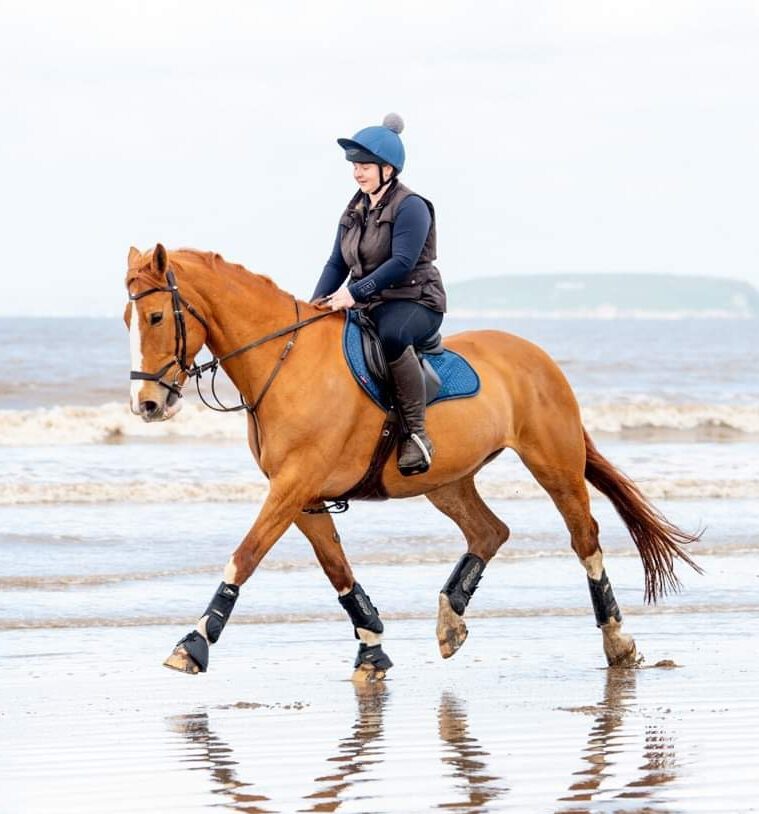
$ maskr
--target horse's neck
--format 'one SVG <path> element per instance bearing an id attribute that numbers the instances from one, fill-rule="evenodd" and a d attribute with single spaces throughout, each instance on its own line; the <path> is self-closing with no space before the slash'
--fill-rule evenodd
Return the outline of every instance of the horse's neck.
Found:
<path id="1" fill-rule="evenodd" d="M 254 274 L 246 274 L 222 265 L 217 268 L 207 267 L 193 278 L 193 287 L 202 299 L 202 308 L 209 326 L 208 347 L 215 356 L 222 357 L 249 343 L 297 321 L 293 296 L 279 289 L 266 279 Z M 288 336 L 265 343 L 230 360 L 222 365 L 237 388 L 246 398 L 254 398 L 268 374 L 271 359 L 279 355 Z"/>

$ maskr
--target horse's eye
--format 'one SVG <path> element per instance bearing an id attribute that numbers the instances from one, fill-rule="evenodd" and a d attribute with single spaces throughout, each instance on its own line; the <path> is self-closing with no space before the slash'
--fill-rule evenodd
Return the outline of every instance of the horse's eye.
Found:
<path id="1" fill-rule="evenodd" d="M 163 319 L 163 312 L 152 312 L 149 318 L 149 322 L 151 326 L 155 326 L 159 324 Z"/>

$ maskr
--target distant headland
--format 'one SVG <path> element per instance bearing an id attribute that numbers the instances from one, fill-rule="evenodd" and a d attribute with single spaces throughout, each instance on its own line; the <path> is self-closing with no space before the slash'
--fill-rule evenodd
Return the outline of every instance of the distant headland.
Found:
<path id="1" fill-rule="evenodd" d="M 447 284 L 449 310 L 452 316 L 501 315 L 514 317 L 599 318 L 657 318 L 666 319 L 689 318 L 759 318 L 759 292 L 749 283 L 732 279 L 666 274 L 563 274 L 509 275 L 497 276 Z"/>

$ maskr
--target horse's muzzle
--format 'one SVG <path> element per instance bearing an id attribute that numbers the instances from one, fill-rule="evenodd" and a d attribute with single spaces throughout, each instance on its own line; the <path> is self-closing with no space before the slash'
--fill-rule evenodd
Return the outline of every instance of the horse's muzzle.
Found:
<path id="1" fill-rule="evenodd" d="M 163 403 L 152 400 L 139 401 L 139 413 L 143 420 L 148 423 L 167 420 L 173 417 L 182 408 L 181 395 L 171 390 Z"/>
<path id="2" fill-rule="evenodd" d="M 149 422 L 163 419 L 164 410 L 163 406 L 152 400 L 148 400 L 144 401 L 141 401 L 139 406 L 140 414 L 144 421 Z"/>

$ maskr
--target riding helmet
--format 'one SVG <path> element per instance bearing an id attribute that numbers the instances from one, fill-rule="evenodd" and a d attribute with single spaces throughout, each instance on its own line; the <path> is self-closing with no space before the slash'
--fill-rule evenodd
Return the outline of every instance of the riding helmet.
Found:
<path id="1" fill-rule="evenodd" d="M 353 162 L 366 163 L 390 164 L 398 174 L 403 168 L 405 160 L 405 151 L 399 135 L 405 126 L 403 120 L 398 114 L 390 113 L 384 117 L 382 126 L 370 126 L 358 131 L 351 139 L 343 138 L 336 139 L 338 143 L 345 151 L 346 160 Z"/>

